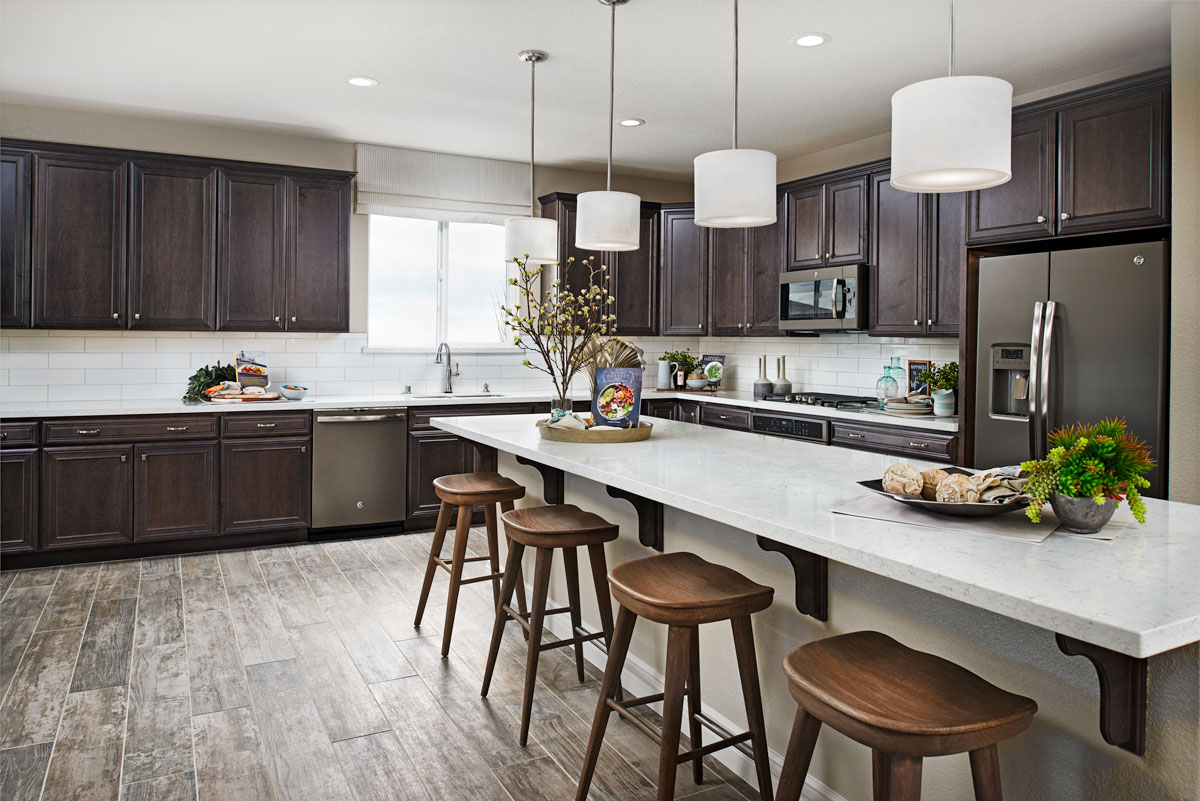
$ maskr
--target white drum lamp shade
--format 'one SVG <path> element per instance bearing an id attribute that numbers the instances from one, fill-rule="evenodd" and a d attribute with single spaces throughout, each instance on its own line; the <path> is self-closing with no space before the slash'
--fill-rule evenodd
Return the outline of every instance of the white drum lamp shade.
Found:
<path id="1" fill-rule="evenodd" d="M 639 249 L 640 235 L 640 197 L 635 194 L 611 191 L 592 191 L 579 194 L 577 200 L 576 247 L 587 250 L 604 251 L 630 251 Z"/>
<path id="2" fill-rule="evenodd" d="M 981 76 L 955 76 L 927 80 L 904 87 L 892 95 L 891 185 L 901 190 L 926 193 L 970 191 L 996 186 L 1011 179 L 1011 137 L 1012 85 L 1003 79 Z"/>
<path id="3" fill-rule="evenodd" d="M 558 228 L 557 221 L 549 218 L 527 217 L 510 217 L 505 220 L 505 260 L 516 258 L 531 266 L 542 264 L 551 264 L 557 262 L 557 248 Z"/>
<path id="4" fill-rule="evenodd" d="M 695 225 L 718 228 L 753 227 L 776 223 L 776 156 L 771 152 L 753 149 L 728 149 L 705 153 L 694 158 Z"/>

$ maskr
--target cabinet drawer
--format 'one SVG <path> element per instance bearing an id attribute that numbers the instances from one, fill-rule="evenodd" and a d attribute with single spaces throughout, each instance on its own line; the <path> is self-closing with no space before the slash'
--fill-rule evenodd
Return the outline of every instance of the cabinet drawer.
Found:
<path id="1" fill-rule="evenodd" d="M 222 416 L 222 436 L 227 438 L 236 437 L 303 435 L 310 433 L 311 415 L 307 413 L 299 414 L 248 414 L 236 413 Z"/>
<path id="2" fill-rule="evenodd" d="M 44 441 L 46 445 L 79 444 L 94 442 L 161 441 L 208 438 L 216 437 L 216 416 L 199 414 L 176 417 L 133 418 L 94 418 L 64 421 L 46 422 L 44 428 Z"/>
<path id="3" fill-rule="evenodd" d="M 750 414 L 749 410 L 715 404 L 700 404 L 700 424 L 742 431 L 750 431 Z"/>
<path id="4" fill-rule="evenodd" d="M 16 448 L 36 446 L 39 442 L 39 435 L 38 421 L 22 422 L 5 423 L 0 426 L 0 448 Z"/>
<path id="5" fill-rule="evenodd" d="M 895 428 L 879 428 L 834 423 L 833 427 L 832 444 L 879 452 L 912 456 L 933 461 L 954 462 L 956 452 L 954 435 L 944 434 L 921 433 Z"/>
<path id="6" fill-rule="evenodd" d="M 433 430 L 434 426 L 430 423 L 431 419 L 438 417 L 472 416 L 479 415 L 531 414 L 540 411 L 549 414 L 549 401 L 541 403 L 483 404 L 471 405 L 416 408 L 410 410 L 409 423 L 410 430 Z"/>

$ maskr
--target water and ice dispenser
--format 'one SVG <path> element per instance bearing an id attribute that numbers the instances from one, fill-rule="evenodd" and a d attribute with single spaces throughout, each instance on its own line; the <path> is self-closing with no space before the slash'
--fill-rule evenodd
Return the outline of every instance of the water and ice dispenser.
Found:
<path id="1" fill-rule="evenodd" d="M 1015 344 L 1008 343 L 991 345 L 991 389 L 988 411 L 991 418 L 1028 420 L 1029 410 L 1030 374 L 1030 346 L 1026 344 Z"/>

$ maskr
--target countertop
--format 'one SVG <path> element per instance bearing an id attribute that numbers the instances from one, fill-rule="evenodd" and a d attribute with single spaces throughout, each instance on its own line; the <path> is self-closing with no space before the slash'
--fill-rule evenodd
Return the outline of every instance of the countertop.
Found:
<path id="1" fill-rule="evenodd" d="M 53 402 L 29 404 L 0 404 L 0 419 L 85 417 L 94 416 L 286 411 L 291 410 L 332 410 L 354 408 L 397 408 L 471 405 L 476 404 L 533 403 L 549 404 L 547 393 L 504 393 L 488 397 L 452 396 L 427 397 L 407 395 L 315 396 L 299 401 L 227 404 L 187 403 L 177 400 L 132 400 L 117 402 Z M 844 419 L 906 428 L 953 432 L 958 428 L 957 418 L 901 417 L 872 412 L 833 409 L 777 402 L 755 401 L 748 392 L 724 392 L 717 394 L 648 391 L 643 392 L 643 400 L 674 399 L 754 408 L 826 419 Z M 589 396 L 585 393 L 575 393 L 576 400 L 586 400 Z"/>
<path id="2" fill-rule="evenodd" d="M 434 425 L 451 433 L 607 485 L 882 576 L 1135 657 L 1148 657 L 1200 639 L 1200 506 L 1147 499 L 1148 523 L 1122 531 L 1115 540 L 1102 542 L 1055 534 L 1038 544 L 934 528 L 835 515 L 829 511 L 867 494 L 854 482 L 879 476 L 897 457 L 658 419 L 651 440 L 604 446 L 543 441 L 534 426 L 537 415 L 434 418 Z"/>

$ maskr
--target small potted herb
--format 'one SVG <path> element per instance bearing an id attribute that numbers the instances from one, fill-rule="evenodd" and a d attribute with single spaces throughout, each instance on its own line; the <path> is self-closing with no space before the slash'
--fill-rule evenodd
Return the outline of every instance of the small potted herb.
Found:
<path id="1" fill-rule="evenodd" d="M 1050 450 L 1045 460 L 1023 462 L 1020 469 L 1031 474 L 1024 490 L 1033 500 L 1025 512 L 1032 521 L 1039 523 L 1043 504 L 1048 501 L 1066 530 L 1081 534 L 1095 534 L 1108 522 L 1122 500 L 1126 500 L 1134 517 L 1141 523 L 1145 523 L 1145 505 L 1139 491 L 1151 485 L 1143 475 L 1155 466 L 1147 445 L 1127 431 L 1125 419 L 1107 419 L 1097 424 L 1078 424 L 1060 429 L 1049 434 Z"/>

